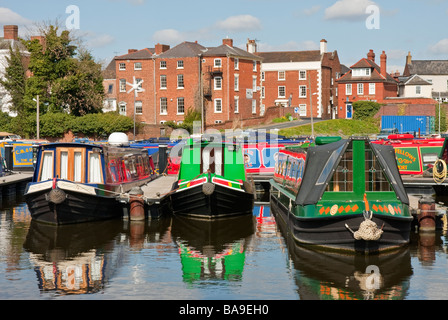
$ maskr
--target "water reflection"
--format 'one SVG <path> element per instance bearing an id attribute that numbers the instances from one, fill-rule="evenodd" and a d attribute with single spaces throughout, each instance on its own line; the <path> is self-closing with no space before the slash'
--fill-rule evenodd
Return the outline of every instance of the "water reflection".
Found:
<path id="1" fill-rule="evenodd" d="M 406 296 L 410 283 L 412 273 L 410 248 L 408 246 L 392 252 L 372 255 L 344 254 L 332 251 L 320 250 L 315 250 L 308 246 L 298 244 L 294 239 L 280 219 L 278 226 L 286 241 L 290 260 L 294 269 L 294 279 L 297 285 L 297 290 L 301 300 L 317 299 L 322 300 L 385 300 L 402 299 Z"/>
<path id="2" fill-rule="evenodd" d="M 250 237 L 254 234 L 255 228 L 254 218 L 251 214 L 246 216 L 210 221 L 198 220 L 190 218 L 178 216 L 173 217 L 172 230 L 173 241 L 177 244 L 182 265 L 183 281 L 187 283 L 192 283 L 198 280 L 213 279 L 218 279 L 234 281 L 240 281 L 242 277 L 245 261 L 245 253 Z"/>

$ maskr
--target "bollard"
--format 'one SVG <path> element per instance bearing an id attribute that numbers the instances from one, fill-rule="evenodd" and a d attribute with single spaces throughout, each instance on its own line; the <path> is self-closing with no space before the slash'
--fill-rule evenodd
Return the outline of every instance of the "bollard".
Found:
<path id="1" fill-rule="evenodd" d="M 435 218 L 435 201 L 431 198 L 425 197 L 427 198 L 421 198 L 419 201 L 419 205 L 418 203 L 419 209 L 418 220 L 419 230 L 423 232 L 431 232 L 435 231 L 436 227 Z"/>
<path id="2" fill-rule="evenodd" d="M 143 192 L 141 188 L 139 187 L 135 187 L 131 189 L 129 193 L 130 197 L 130 220 L 133 221 L 144 220 L 145 218 L 144 201 L 142 195 L 143 197 Z"/>

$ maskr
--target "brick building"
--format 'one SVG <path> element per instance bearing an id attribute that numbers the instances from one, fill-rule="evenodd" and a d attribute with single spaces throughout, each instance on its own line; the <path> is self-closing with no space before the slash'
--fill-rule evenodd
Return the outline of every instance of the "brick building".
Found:
<path id="1" fill-rule="evenodd" d="M 351 67 L 350 70 L 337 80 L 338 86 L 338 118 L 344 118 L 351 119 L 353 115 L 353 110 L 352 106 L 353 102 L 362 100 L 373 101 L 380 103 L 388 103 L 387 99 L 398 96 L 398 81 L 387 73 L 387 56 L 383 50 L 380 59 L 380 67 L 375 62 L 375 53 L 371 50 L 367 53 L 367 57 L 360 60 Z"/>
<path id="2" fill-rule="evenodd" d="M 224 39 L 221 46 L 207 48 L 195 42 L 184 42 L 172 48 L 166 45 L 158 44 L 153 48 L 147 48 L 140 50 L 129 50 L 127 54 L 115 57 L 109 66 L 115 65 L 115 72 L 117 92 L 117 103 L 120 114 L 134 117 L 134 92 L 129 92 L 134 78 L 141 83 L 141 89 L 135 99 L 136 121 L 148 124 L 157 125 L 163 124 L 167 121 L 182 122 L 188 109 L 203 110 L 205 126 L 229 122 L 244 120 L 258 113 L 260 109 L 259 83 L 260 79 L 260 57 L 233 46 L 233 39 Z"/>
<path id="3" fill-rule="evenodd" d="M 312 108 L 314 118 L 331 119 L 336 118 L 337 108 L 338 103 L 337 96 L 337 88 L 336 81 L 341 73 L 341 65 L 339 60 L 337 51 L 327 52 L 327 41 L 323 39 L 320 43 L 320 50 L 279 52 L 259 52 L 256 54 L 263 58 L 262 69 L 262 108 L 278 105 L 285 107 L 284 113 L 298 111 L 295 115 L 302 117 L 310 117 Z"/>

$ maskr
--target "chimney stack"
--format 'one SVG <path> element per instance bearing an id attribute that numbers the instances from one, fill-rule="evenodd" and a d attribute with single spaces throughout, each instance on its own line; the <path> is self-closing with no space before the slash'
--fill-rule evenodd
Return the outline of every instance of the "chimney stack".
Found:
<path id="1" fill-rule="evenodd" d="M 322 54 L 327 52 L 327 41 L 324 39 L 323 38 L 320 42 L 320 53 Z"/>
<path id="2" fill-rule="evenodd" d="M 7 40 L 18 40 L 18 26 L 16 25 L 4 25 L 4 39 Z"/>
<path id="3" fill-rule="evenodd" d="M 136 49 L 128 49 L 128 54 L 130 54 L 139 51 Z"/>
<path id="4" fill-rule="evenodd" d="M 367 55 L 367 59 L 373 62 L 375 62 L 375 54 L 372 49 L 370 49 Z"/>
<path id="5" fill-rule="evenodd" d="M 223 45 L 228 45 L 229 47 L 233 47 L 233 39 L 226 38 L 222 40 Z"/>
<path id="6" fill-rule="evenodd" d="M 170 49 L 170 46 L 169 45 L 165 45 L 158 43 L 155 46 L 155 54 L 158 55 Z"/>
<path id="7" fill-rule="evenodd" d="M 380 57 L 381 62 L 380 60 L 381 75 L 385 78 L 386 78 L 387 74 L 386 61 L 387 63 L 387 54 L 386 56 L 385 51 L 382 51 L 382 53 Z"/>
<path id="8" fill-rule="evenodd" d="M 412 64 L 412 57 L 410 51 L 409 51 L 407 56 L 406 59 L 406 65 L 408 65 Z"/>
<path id="9" fill-rule="evenodd" d="M 246 47 L 248 52 L 253 54 L 257 52 L 257 47 L 256 42 L 257 41 L 248 39 L 247 42 Z"/>

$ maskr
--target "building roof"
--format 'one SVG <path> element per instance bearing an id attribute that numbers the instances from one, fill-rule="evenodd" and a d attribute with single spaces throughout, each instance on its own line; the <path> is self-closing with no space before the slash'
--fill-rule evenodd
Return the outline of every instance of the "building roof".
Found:
<path id="1" fill-rule="evenodd" d="M 2 38 L 4 37 L 0 37 L 0 50 L 9 50 L 10 46 L 14 47 L 17 46 L 18 46 L 19 50 L 22 51 L 22 52 L 27 51 L 25 46 L 23 45 L 21 41 L 17 40 L 7 39 Z"/>
<path id="2" fill-rule="evenodd" d="M 430 82 L 424 79 L 417 75 L 412 75 L 414 76 L 409 77 L 409 79 L 405 81 L 404 85 L 432 85 Z"/>
<path id="3" fill-rule="evenodd" d="M 268 63 L 289 62 L 296 62 L 317 61 L 321 61 L 321 55 L 320 50 L 311 50 L 309 51 L 289 51 L 267 52 L 257 52 L 257 55 L 263 58 L 263 63 Z"/>
<path id="4" fill-rule="evenodd" d="M 411 63 L 406 65 L 408 69 L 409 75 L 417 74 L 422 75 L 448 75 L 448 60 L 412 60 Z"/>
<path id="5" fill-rule="evenodd" d="M 233 46 L 232 47 L 226 44 L 224 44 L 217 47 L 209 47 L 206 52 L 204 52 L 203 56 L 225 56 L 229 55 L 230 56 L 242 58 L 246 58 L 252 60 L 260 60 L 263 58 L 258 55 L 253 54 L 249 52 Z"/>
<path id="6" fill-rule="evenodd" d="M 152 48 L 143 48 L 145 49 L 137 50 L 135 51 L 130 53 L 115 57 L 116 60 L 138 60 L 151 59 L 156 49 Z"/>
<path id="7" fill-rule="evenodd" d="M 113 58 L 107 67 L 102 71 L 103 77 L 105 79 L 116 79 L 116 62 L 115 58 Z"/>
<path id="8" fill-rule="evenodd" d="M 196 42 L 184 42 L 158 55 L 159 58 L 173 58 L 194 57 L 198 57 L 199 54 L 203 54 L 207 49 L 207 48 L 201 45 Z"/>
<path id="9" fill-rule="evenodd" d="M 389 73 L 386 73 L 386 78 L 381 75 L 381 70 L 379 66 L 373 61 L 366 58 L 363 58 L 351 66 L 350 70 L 346 73 L 340 78 L 337 80 L 341 83 L 348 82 L 385 82 L 398 83 Z M 353 69 L 358 68 L 372 68 L 371 76 L 352 77 Z"/>

